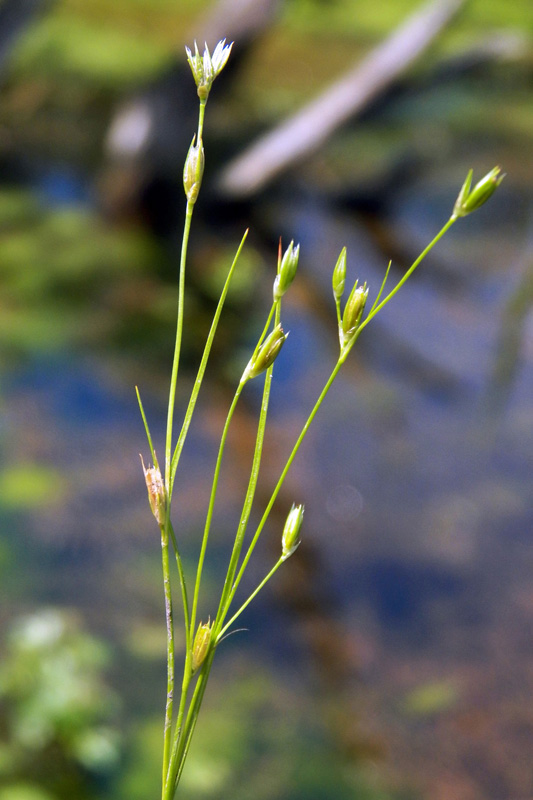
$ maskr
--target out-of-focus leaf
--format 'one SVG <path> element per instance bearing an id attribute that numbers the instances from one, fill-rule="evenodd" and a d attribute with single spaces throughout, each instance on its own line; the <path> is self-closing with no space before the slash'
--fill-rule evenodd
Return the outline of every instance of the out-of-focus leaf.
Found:
<path id="1" fill-rule="evenodd" d="M 459 691 L 457 686 L 451 681 L 444 680 L 425 684 L 418 687 L 411 692 L 404 700 L 404 706 L 409 713 L 422 716 L 436 714 L 446 710 L 454 705 L 457 701 L 459 697 Z"/>
<path id="2" fill-rule="evenodd" d="M 21 464 L 19 465 L 9 466 L 0 473 L 0 505 L 5 508 L 26 510 L 40 506 L 48 506 L 60 503 L 64 495 L 66 487 L 64 478 L 55 470 L 46 467 L 33 464 Z"/>
<path id="3" fill-rule="evenodd" d="M 0 800 L 54 800 L 54 796 L 38 786 L 28 784 L 22 783 L 15 783 L 0 789 Z"/>

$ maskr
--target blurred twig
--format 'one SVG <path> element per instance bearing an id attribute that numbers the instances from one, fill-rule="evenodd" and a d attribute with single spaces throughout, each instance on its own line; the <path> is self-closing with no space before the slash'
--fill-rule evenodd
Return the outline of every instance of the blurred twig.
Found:
<path id="1" fill-rule="evenodd" d="M 280 0 L 221 0 L 191 29 L 190 35 L 197 38 L 199 47 L 205 42 L 213 48 L 220 39 L 226 38 L 228 42 L 234 40 L 238 48 L 269 26 L 280 5 Z"/>
<path id="2" fill-rule="evenodd" d="M 337 128 L 362 109 L 404 71 L 420 55 L 451 20 L 463 4 L 465 0 L 434 0 L 417 12 L 364 59 L 318 97 L 290 118 L 265 135 L 229 164 L 220 175 L 219 186 L 224 194 L 234 197 L 249 196 L 263 187 L 284 169 L 298 161 L 320 146 Z"/>

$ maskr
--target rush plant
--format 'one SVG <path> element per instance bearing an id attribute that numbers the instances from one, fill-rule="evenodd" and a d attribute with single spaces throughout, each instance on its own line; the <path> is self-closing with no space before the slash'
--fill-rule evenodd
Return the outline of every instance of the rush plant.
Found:
<path id="1" fill-rule="evenodd" d="M 222 430 L 202 539 L 199 548 L 194 582 L 187 582 L 172 521 L 172 500 L 177 471 L 229 286 L 247 235 L 243 235 L 220 296 L 179 433 L 174 435 L 175 405 L 184 320 L 184 292 L 189 234 L 194 210 L 200 191 L 204 166 L 203 134 L 205 110 L 212 84 L 227 62 L 232 48 L 223 40 L 210 55 L 207 45 L 202 55 L 196 45 L 193 52 L 187 48 L 187 58 L 196 84 L 199 101 L 198 126 L 185 161 L 183 181 L 187 200 L 178 281 L 177 324 L 169 392 L 164 461 L 160 467 L 138 389 L 137 395 L 153 466 L 143 467 L 150 507 L 160 530 L 167 637 L 167 687 L 163 737 L 162 800 L 172 800 L 177 790 L 190 746 L 218 645 L 252 600 L 298 547 L 304 512 L 303 505 L 292 505 L 281 533 L 279 558 L 247 599 L 236 601 L 236 595 L 247 567 L 289 470 L 313 421 L 341 368 L 362 332 L 393 298 L 432 249 L 455 222 L 478 208 L 490 198 L 504 177 L 497 166 L 471 189 L 472 171 L 467 177 L 447 222 L 393 287 L 385 291 L 391 263 L 367 313 L 369 287 L 355 283 L 341 309 L 347 277 L 347 248 L 342 249 L 332 273 L 332 286 L 339 332 L 339 353 L 330 375 L 316 401 L 288 457 L 257 526 L 253 532 L 248 531 L 253 502 L 258 483 L 273 372 L 275 361 L 287 338 L 281 323 L 282 300 L 297 272 L 300 248 L 292 242 L 278 257 L 273 283 L 273 300 L 262 332 L 238 383 Z M 198 619 L 203 570 L 213 519 L 219 478 L 228 432 L 237 403 L 248 382 L 262 376 L 263 389 L 251 470 L 232 547 L 228 549 L 228 563 L 218 605 L 207 622 Z M 174 558 L 181 595 L 185 649 L 179 678 L 176 673 L 176 649 L 171 563 Z"/>

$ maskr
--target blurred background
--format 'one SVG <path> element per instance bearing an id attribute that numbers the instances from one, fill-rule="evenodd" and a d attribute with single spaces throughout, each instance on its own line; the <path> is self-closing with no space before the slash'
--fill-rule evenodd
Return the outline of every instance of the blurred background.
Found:
<path id="1" fill-rule="evenodd" d="M 350 282 L 367 280 L 374 297 L 390 257 L 395 280 L 446 221 L 469 167 L 477 180 L 498 163 L 509 174 L 489 205 L 456 224 L 394 301 L 365 331 L 300 451 L 251 567 L 247 587 L 252 589 L 277 557 L 283 521 L 292 501 L 306 503 L 302 546 L 243 616 L 243 630 L 221 645 L 183 782 L 183 796 L 193 800 L 427 800 L 530 800 L 533 786 L 533 511 L 530 494 L 533 459 L 533 223 L 531 191 L 533 180 L 533 8 L 529 0 L 440 0 L 429 9 L 417 0 L 114 0 L 2 0 L 0 21 L 0 800 L 145 800 L 158 794 L 166 669 L 159 538 L 148 508 L 138 453 L 148 454 L 133 387 L 138 384 L 161 453 L 174 330 L 182 207 L 181 167 L 196 124 L 197 105 L 183 45 L 235 39 L 234 54 L 209 99 L 205 136 L 207 167 L 191 240 L 181 412 L 226 271 L 245 227 L 250 228 L 177 482 L 175 525 L 187 566 L 197 557 L 217 442 L 234 387 L 268 311 L 279 236 L 301 242 L 299 278 L 285 301 L 284 324 L 292 333 L 276 365 L 271 418 L 256 512 L 259 516 L 296 437 L 338 355 L 331 273 L 341 247 L 347 245 Z M 201 614 L 214 613 L 252 453 L 259 389 L 250 385 L 233 426 L 218 501 Z M 327 132 L 305 151 L 282 126 L 297 111 L 307 108 L 305 131 L 317 131 L 323 121 L 311 104 L 345 75 L 362 89 L 359 105 L 342 100 Z M 269 156 L 255 146 L 269 130 L 277 133 Z M 413 17 L 426 38 L 417 48 Z"/>

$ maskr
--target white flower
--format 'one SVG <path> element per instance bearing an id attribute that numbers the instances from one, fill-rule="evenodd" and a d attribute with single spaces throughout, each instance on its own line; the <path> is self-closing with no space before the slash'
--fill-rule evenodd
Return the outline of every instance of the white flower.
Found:
<path id="1" fill-rule="evenodd" d="M 224 39 L 219 42 L 216 46 L 211 59 L 212 65 L 215 72 L 215 76 L 221 72 L 225 65 L 229 57 L 233 43 L 226 45 Z M 209 56 L 207 46 L 203 57 L 205 58 L 206 54 Z"/>
<path id="2" fill-rule="evenodd" d="M 198 94 L 201 99 L 207 99 L 212 84 L 217 75 L 222 71 L 229 57 L 233 43 L 226 45 L 224 39 L 217 44 L 211 56 L 206 43 L 204 53 L 201 57 L 196 41 L 194 45 L 194 54 L 186 46 L 187 59 L 194 77 L 198 90 Z"/>

